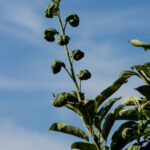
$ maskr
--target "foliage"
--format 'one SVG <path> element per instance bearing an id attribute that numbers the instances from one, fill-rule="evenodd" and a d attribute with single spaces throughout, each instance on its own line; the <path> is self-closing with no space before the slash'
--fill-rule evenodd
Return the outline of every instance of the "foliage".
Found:
<path id="1" fill-rule="evenodd" d="M 80 117 L 84 124 L 85 128 L 94 141 L 90 142 L 87 134 L 81 129 L 72 125 L 67 124 L 58 122 L 53 124 L 49 129 L 50 130 L 56 131 L 72 135 L 81 138 L 85 142 L 76 142 L 71 145 L 71 149 L 90 150 L 120 150 L 124 148 L 128 150 L 147 150 L 150 145 L 150 126 L 149 128 L 150 120 L 150 63 L 146 63 L 141 65 L 132 66 L 130 70 L 123 71 L 115 82 L 107 88 L 101 92 L 93 99 L 85 99 L 84 93 L 81 90 L 81 86 L 82 80 L 87 80 L 91 77 L 91 73 L 86 69 L 81 70 L 75 75 L 73 67 L 73 61 L 77 61 L 81 60 L 84 56 L 84 52 L 79 49 L 72 50 L 71 53 L 68 49 L 68 45 L 71 38 L 66 34 L 66 28 L 68 24 L 72 27 L 77 27 L 80 22 L 78 15 L 73 13 L 67 16 L 65 20 L 63 26 L 62 20 L 60 14 L 60 4 L 61 0 L 52 0 L 52 4 L 47 6 L 44 12 L 44 16 L 47 18 L 52 18 L 57 17 L 60 25 L 61 31 L 55 29 L 49 28 L 44 31 L 44 38 L 49 42 L 55 42 L 55 36 L 58 36 L 56 41 L 58 45 L 64 46 L 67 57 L 69 64 L 69 70 L 66 64 L 60 60 L 55 60 L 52 64 L 51 68 L 53 73 L 56 74 L 60 72 L 63 67 L 75 85 L 76 91 L 72 91 L 68 93 L 65 92 L 54 95 L 54 99 L 52 100 L 52 104 L 56 107 L 65 107 L 73 111 Z M 127 83 L 128 79 L 133 76 L 136 76 L 144 81 L 146 85 L 143 85 L 135 89 L 144 97 L 130 96 L 126 99 L 112 111 L 110 111 L 112 107 L 121 97 L 114 98 L 110 98 L 115 92 L 119 90 L 122 85 Z M 112 136 L 111 144 L 107 145 L 107 140 L 114 124 L 118 120 L 124 120 L 125 122 L 121 124 Z M 137 47 L 141 47 L 145 50 L 150 49 L 150 43 L 145 43 L 138 40 L 132 40 L 128 42 Z M 133 145 L 128 144 L 134 141 L 135 142 Z"/>

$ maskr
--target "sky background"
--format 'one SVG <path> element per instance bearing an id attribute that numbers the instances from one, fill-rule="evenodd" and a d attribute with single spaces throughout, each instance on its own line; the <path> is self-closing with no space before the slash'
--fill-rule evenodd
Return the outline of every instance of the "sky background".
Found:
<path id="1" fill-rule="evenodd" d="M 47 28 L 53 28 L 60 30 L 58 25 L 57 18 L 51 19 L 47 19 L 42 15 L 47 5 L 52 2 L 49 0 L 25 0 L 1 0 L 0 3 L 0 87 L 0 144 L 1 150 L 70 150 L 70 146 L 72 142 L 81 141 L 81 139 L 60 133 L 47 131 L 51 124 L 55 122 L 65 122 L 76 126 L 82 128 L 82 123 L 78 117 L 69 110 L 62 108 L 58 109 L 51 105 L 52 93 L 67 92 L 75 89 L 73 84 L 67 75 L 64 71 L 56 75 L 53 75 L 50 67 L 53 60 L 61 60 L 67 63 L 64 48 L 55 43 L 49 43 L 43 39 L 43 31 Z M 149 53 L 144 51 L 129 44 L 127 40 L 138 39 L 146 42 L 150 42 L 150 15 L 150 0 L 138 0 L 135 1 L 127 0 L 122 1 L 118 0 L 111 1 L 105 0 L 62 0 L 61 5 L 61 13 L 63 21 L 67 15 L 71 13 L 77 13 L 80 18 L 80 27 L 74 28 L 67 26 L 66 32 L 71 38 L 69 45 L 69 50 L 80 49 L 85 52 L 85 57 L 79 62 L 74 63 L 75 73 L 82 69 L 88 69 L 92 74 L 92 78 L 83 83 L 83 90 L 86 94 L 86 98 L 92 99 L 98 95 L 98 93 L 113 83 L 118 77 L 121 71 L 130 69 L 131 65 L 142 64 L 149 61 Z M 133 77 L 112 97 L 123 96 L 123 99 L 131 95 L 140 95 L 133 89 L 138 86 L 143 85 L 143 81 Z"/>

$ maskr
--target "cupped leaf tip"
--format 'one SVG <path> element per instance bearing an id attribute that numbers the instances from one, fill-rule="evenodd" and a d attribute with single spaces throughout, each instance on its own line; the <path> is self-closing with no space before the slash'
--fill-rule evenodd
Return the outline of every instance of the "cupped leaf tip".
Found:
<path id="1" fill-rule="evenodd" d="M 63 93 L 57 94 L 52 101 L 52 104 L 56 107 L 61 107 L 67 104 L 67 101 L 66 94 L 64 91 Z"/>
<path id="2" fill-rule="evenodd" d="M 77 27 L 79 24 L 79 19 L 78 15 L 74 14 L 70 14 L 68 17 L 67 15 L 66 22 L 70 22 L 68 23 L 73 27 Z"/>
<path id="3" fill-rule="evenodd" d="M 66 35 L 60 35 L 57 40 L 57 43 L 62 46 L 67 45 L 69 43 L 70 37 Z"/>
<path id="4" fill-rule="evenodd" d="M 70 55 L 73 59 L 77 61 L 81 60 L 84 56 L 84 52 L 80 51 L 82 50 L 76 49 L 78 50 L 73 50 Z"/>
<path id="5" fill-rule="evenodd" d="M 79 79 L 82 80 L 89 80 L 87 79 L 91 78 L 91 74 L 88 70 L 84 69 L 86 70 L 82 70 L 77 74 L 76 74 Z"/>
<path id="6" fill-rule="evenodd" d="M 48 5 L 45 10 L 44 12 L 44 16 L 47 18 L 53 18 L 53 16 L 56 16 L 58 11 L 59 11 L 59 4 L 57 3 L 51 3 L 53 4 Z"/>
<path id="7" fill-rule="evenodd" d="M 43 34 L 44 39 L 45 39 L 50 42 L 54 42 L 55 41 L 55 37 L 54 36 L 59 33 L 54 29 L 50 28 L 49 28 L 45 30 Z"/>
<path id="8" fill-rule="evenodd" d="M 61 67 L 65 67 L 65 65 L 62 61 L 58 60 L 56 60 L 52 63 L 51 68 L 53 73 L 56 74 L 61 71 Z"/>

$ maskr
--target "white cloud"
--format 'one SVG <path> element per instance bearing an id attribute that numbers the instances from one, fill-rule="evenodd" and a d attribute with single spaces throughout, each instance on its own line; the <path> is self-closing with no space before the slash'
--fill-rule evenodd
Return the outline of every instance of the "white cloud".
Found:
<path id="1" fill-rule="evenodd" d="M 10 121 L 8 121 L 4 120 L 6 121 L 1 121 L 0 126 L 0 142 L 1 150 L 39 150 L 68 150 L 70 149 L 68 143 L 67 145 L 68 141 L 59 137 L 61 138 L 58 138 L 47 133 L 48 134 L 44 134 L 25 129 L 15 124 Z"/>
<path id="2" fill-rule="evenodd" d="M 24 78 L 20 79 L 9 77 L 0 77 L 0 89 L 6 90 L 10 89 L 8 90 L 16 90 L 35 91 L 52 90 L 50 91 L 55 92 L 54 89 L 55 86 L 55 90 L 61 90 L 61 91 L 65 89 L 72 89 L 73 87 L 73 83 L 71 82 L 67 82 L 71 80 L 68 80 L 68 78 L 64 78 L 58 77 L 54 79 L 56 80 L 49 80 L 45 80 L 42 78 L 43 76 L 42 77 L 35 79 L 33 78 L 35 77 L 31 77 L 31 79 L 26 79 Z"/>
<path id="3" fill-rule="evenodd" d="M 77 33 L 76 31 L 76 35 L 82 39 L 84 39 L 88 42 L 87 40 L 90 39 L 91 36 L 94 36 L 94 34 L 98 34 L 102 39 L 106 37 L 103 36 L 107 36 L 109 40 L 109 36 L 113 35 L 114 36 L 119 33 L 132 31 L 133 30 L 143 30 L 148 32 L 149 29 L 148 22 L 150 22 L 148 18 L 149 10 L 144 7 L 138 7 L 140 6 L 136 7 L 133 7 L 124 9 L 120 9 L 107 11 L 107 12 L 103 10 L 88 12 L 80 12 L 81 19 L 81 23 L 80 24 L 81 28 Z"/>
<path id="4" fill-rule="evenodd" d="M 84 66 L 78 65 L 77 68 L 86 67 L 86 66 L 91 69 L 98 75 L 101 72 L 113 73 L 113 74 L 125 64 L 131 62 L 130 58 L 132 59 L 133 55 L 121 57 L 118 58 L 118 55 L 112 56 L 114 52 L 121 50 L 125 50 L 125 48 L 122 48 L 121 44 L 118 44 L 105 40 L 99 43 L 93 43 L 90 38 L 92 34 L 97 32 L 101 32 L 100 36 L 102 37 L 105 32 L 108 33 L 120 32 L 127 29 L 136 27 L 141 28 L 149 26 L 145 23 L 147 18 L 141 16 L 147 12 L 148 10 L 141 8 L 133 8 L 126 10 L 117 10 L 114 12 L 109 12 L 105 14 L 100 14 L 97 19 L 94 10 L 91 15 L 90 13 L 85 14 L 81 12 L 81 20 L 81 26 L 79 32 L 76 32 L 75 35 L 78 35 L 77 41 L 71 43 L 73 47 L 79 46 L 77 48 L 84 47 L 83 52 L 85 48 L 86 49 L 91 51 L 86 51 L 85 57 L 81 63 Z M 11 5 L 2 9 L 6 20 L 11 22 L 17 26 L 17 28 L 14 28 L 7 25 L 2 25 L 0 30 L 9 33 L 17 34 L 18 36 L 35 43 L 40 43 L 40 40 L 36 38 L 39 36 L 39 32 L 42 28 L 42 22 L 34 10 L 25 6 L 19 5 Z M 10 78 L 5 78 L 1 77 L 0 80 L 0 88 L 4 88 L 19 89 L 33 90 L 33 89 L 37 90 L 42 89 L 49 89 L 49 87 L 61 90 L 66 87 L 70 88 L 72 83 L 68 83 L 66 78 L 62 79 L 61 77 L 53 78 L 56 81 L 50 81 L 46 80 L 46 81 L 41 80 L 41 82 L 34 80 L 26 80 L 23 78 L 21 80 Z M 94 82 L 90 84 L 91 90 L 94 90 L 94 85 L 98 83 L 99 78 L 97 76 L 96 79 L 90 81 Z M 101 76 L 101 81 L 105 81 L 108 80 L 105 76 Z M 89 18 L 93 18 L 94 22 L 93 24 L 89 24 Z M 33 75 L 31 72 L 31 76 L 34 76 L 35 74 L 39 74 L 39 70 L 35 71 Z M 25 30 L 18 29 L 19 26 L 23 27 Z M 134 59 L 138 60 L 138 57 L 134 56 Z M 36 64 L 37 68 L 39 68 L 38 63 Z M 113 78 L 109 77 L 110 82 Z M 42 68 L 41 66 L 40 72 L 42 72 Z M 55 85 L 60 82 L 62 84 Z M 36 62 L 40 61 L 38 58 Z M 43 79 L 43 76 L 40 78 L 38 79 Z M 45 74 L 44 78 L 47 76 Z M 42 61 L 39 62 L 42 64 Z M 88 62 L 89 66 L 87 66 Z M 34 39 L 35 36 L 35 41 Z M 130 68 L 125 68 L 128 69 Z"/>
<path id="5" fill-rule="evenodd" d="M 18 89 L 23 90 L 39 90 L 48 88 L 48 85 L 43 83 L 41 86 L 40 83 L 37 83 L 33 81 L 25 80 L 19 80 L 17 79 L 0 77 L 0 89 L 11 89 L 16 90 L 16 89 L 20 90 Z"/>
<path id="6" fill-rule="evenodd" d="M 18 37 L 16 38 L 22 39 L 33 44 L 41 46 L 43 41 L 42 42 L 43 36 L 42 37 L 43 31 L 43 22 L 42 20 L 34 8 L 29 7 L 26 5 L 16 4 L 6 5 L 6 4 L 1 7 L 1 12 L 0 16 L 2 21 L 1 20 L 0 27 L 0 32 L 4 33 L 4 34 L 13 36 L 14 38 Z M 10 40 L 9 37 L 8 35 L 8 40 Z"/>
<path id="7" fill-rule="evenodd" d="M 2 17 L 6 22 L 11 23 L 15 25 L 18 25 L 18 27 L 22 27 L 29 30 L 33 32 L 38 32 L 39 34 L 39 32 L 42 28 L 42 21 L 35 11 L 34 9 L 26 7 L 27 6 L 17 5 L 18 4 L 14 5 L 13 4 L 11 5 L 7 5 L 7 7 L 3 7 L 2 10 Z"/>

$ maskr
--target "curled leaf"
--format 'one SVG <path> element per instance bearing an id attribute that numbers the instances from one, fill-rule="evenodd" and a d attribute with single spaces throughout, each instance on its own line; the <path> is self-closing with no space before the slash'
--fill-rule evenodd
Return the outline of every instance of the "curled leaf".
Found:
<path id="1" fill-rule="evenodd" d="M 61 93 L 55 96 L 53 100 L 52 99 L 52 104 L 56 107 L 61 107 L 67 104 L 67 100 L 66 93 L 62 92 L 64 93 Z"/>
<path id="2" fill-rule="evenodd" d="M 88 70 L 84 69 L 86 70 L 81 70 L 77 75 L 77 77 L 81 80 L 86 80 L 90 78 L 91 76 L 91 74 Z"/>
<path id="3" fill-rule="evenodd" d="M 79 24 L 79 17 L 75 14 L 71 14 L 66 18 L 66 22 L 70 22 L 68 23 L 73 27 L 77 27 Z"/>
<path id="4" fill-rule="evenodd" d="M 46 40 L 50 42 L 52 42 L 56 39 L 55 38 L 54 36 L 59 33 L 54 29 L 48 28 L 50 29 L 47 29 L 45 30 L 43 35 Z"/>
<path id="5" fill-rule="evenodd" d="M 145 50 L 146 50 L 150 49 L 150 43 L 145 43 L 136 39 L 128 41 L 133 45 L 137 47 L 141 47 Z"/>
<path id="6" fill-rule="evenodd" d="M 53 73 L 56 74 L 61 71 L 61 67 L 65 67 L 65 65 L 62 61 L 58 60 L 56 60 L 52 63 L 51 68 Z"/>
<path id="7" fill-rule="evenodd" d="M 70 39 L 70 37 L 65 35 L 60 35 L 57 40 L 57 42 L 58 44 L 63 46 L 68 44 Z"/>
<path id="8" fill-rule="evenodd" d="M 77 61 L 83 58 L 84 56 L 84 54 L 81 50 L 77 49 L 78 50 L 73 50 L 70 55 L 73 59 Z"/>
<path id="9" fill-rule="evenodd" d="M 47 6 L 44 12 L 44 16 L 48 18 L 53 18 L 53 16 L 56 16 L 58 11 L 59 11 L 59 7 L 58 3 L 54 3 L 52 4 Z"/>
<path id="10" fill-rule="evenodd" d="M 74 103 L 78 102 L 78 100 L 77 93 L 74 91 L 69 92 L 71 93 L 66 93 L 64 92 L 56 95 L 52 101 L 52 104 L 56 107 L 61 107 L 68 104 L 76 104 Z M 84 98 L 84 93 L 80 93 L 82 98 Z"/>
<path id="11" fill-rule="evenodd" d="M 133 132 L 136 130 L 132 129 L 134 128 L 128 127 L 123 129 L 121 134 L 123 139 L 127 139 L 137 134 L 135 133 L 137 132 Z"/>

